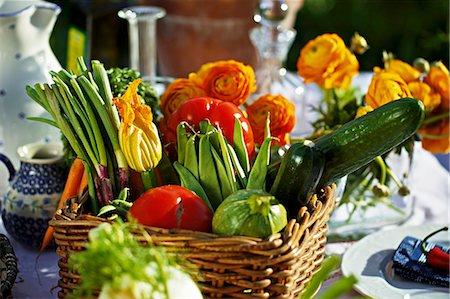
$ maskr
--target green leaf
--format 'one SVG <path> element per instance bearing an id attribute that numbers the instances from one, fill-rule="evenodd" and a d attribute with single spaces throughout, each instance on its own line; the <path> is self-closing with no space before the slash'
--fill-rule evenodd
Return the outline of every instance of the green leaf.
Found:
<path id="1" fill-rule="evenodd" d="M 36 121 L 48 124 L 57 128 L 59 128 L 57 123 L 53 120 L 45 118 L 39 117 L 27 117 L 28 120 Z"/>
<path id="2" fill-rule="evenodd" d="M 330 255 L 323 261 L 318 271 L 311 279 L 304 292 L 301 297 L 301 299 L 312 299 L 316 293 L 321 284 L 327 279 L 334 270 L 338 269 L 341 263 L 342 259 L 339 255 Z"/>

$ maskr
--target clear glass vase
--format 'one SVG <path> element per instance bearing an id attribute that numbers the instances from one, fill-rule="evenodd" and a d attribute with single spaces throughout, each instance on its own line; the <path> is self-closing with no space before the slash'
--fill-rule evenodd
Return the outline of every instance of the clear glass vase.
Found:
<path id="1" fill-rule="evenodd" d="M 358 239 L 383 227 L 390 225 L 397 225 L 406 221 L 412 214 L 414 203 L 414 197 L 409 193 L 408 186 L 408 178 L 412 168 L 412 154 L 403 147 L 399 152 L 393 151 L 384 157 L 385 164 L 388 168 L 386 171 L 385 187 L 380 188 L 380 161 L 375 161 L 354 173 L 347 176 L 345 188 L 342 194 L 338 199 L 336 210 L 332 213 L 329 223 L 329 236 L 331 240 L 336 239 Z"/>
<path id="2" fill-rule="evenodd" d="M 299 108 L 301 104 L 305 88 L 304 84 L 297 74 L 288 71 L 283 67 L 283 63 L 287 56 L 289 50 L 297 34 L 296 30 L 292 28 L 287 28 L 282 25 L 284 20 L 288 14 L 289 7 L 286 0 L 261 0 L 254 18 L 260 25 L 250 30 L 250 39 L 256 50 L 257 62 L 255 73 L 257 84 L 257 90 L 246 103 L 250 103 L 258 99 L 261 95 L 272 94 L 281 95 L 295 104 L 296 108 L 296 119 L 303 120 L 303 110 Z M 301 137 L 300 131 L 302 127 L 298 121 L 290 137 L 295 138 Z"/>
<path id="3" fill-rule="evenodd" d="M 122 9 L 118 12 L 118 16 L 128 21 L 129 29 L 129 58 L 130 68 L 137 70 L 140 74 L 144 81 L 149 82 L 154 85 L 157 85 L 160 80 L 157 74 L 157 49 L 156 28 L 157 20 L 165 16 L 166 12 L 163 8 L 154 6 L 135 6 Z"/>

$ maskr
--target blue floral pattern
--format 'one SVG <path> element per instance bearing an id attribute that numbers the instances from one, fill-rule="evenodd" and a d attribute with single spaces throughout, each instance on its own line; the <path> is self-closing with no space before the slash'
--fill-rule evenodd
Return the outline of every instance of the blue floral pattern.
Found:
<path id="1" fill-rule="evenodd" d="M 50 164 L 38 164 L 21 162 L 20 168 L 11 183 L 11 186 L 6 195 L 3 202 L 1 214 L 5 228 L 12 237 L 23 244 L 34 248 L 38 248 L 44 236 L 48 223 L 56 209 L 58 202 L 63 190 L 66 178 L 66 170 L 60 163 Z"/>

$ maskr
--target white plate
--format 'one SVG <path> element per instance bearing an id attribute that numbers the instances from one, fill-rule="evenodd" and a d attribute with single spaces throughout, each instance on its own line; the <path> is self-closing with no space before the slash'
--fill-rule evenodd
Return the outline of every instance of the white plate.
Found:
<path id="1" fill-rule="evenodd" d="M 384 299 L 386 298 L 393 299 L 399 298 L 404 299 L 429 299 L 450 298 L 449 289 L 435 286 L 408 281 L 394 274 L 391 260 L 394 252 L 405 236 L 412 236 L 420 239 L 423 238 L 431 232 L 443 226 L 425 225 L 414 227 L 400 227 L 388 230 L 381 230 L 362 239 L 350 247 L 346 252 L 343 257 L 341 269 L 345 276 L 352 274 L 356 276 L 358 280 L 355 289 L 362 294 L 375 298 Z M 449 244 L 448 236 L 444 233 L 439 233 L 432 240 L 446 246 Z"/>

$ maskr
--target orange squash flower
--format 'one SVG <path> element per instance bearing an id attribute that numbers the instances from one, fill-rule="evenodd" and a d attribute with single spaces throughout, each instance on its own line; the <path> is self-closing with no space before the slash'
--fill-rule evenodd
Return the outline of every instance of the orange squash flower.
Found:
<path id="1" fill-rule="evenodd" d="M 413 97 L 418 99 L 422 101 L 425 107 L 426 112 L 430 112 L 437 108 L 441 102 L 441 98 L 440 94 L 433 89 L 426 83 L 418 81 L 408 83 L 408 87 Z"/>
<path id="2" fill-rule="evenodd" d="M 359 68 L 359 64 L 355 56 L 346 46 L 343 40 L 336 34 L 323 34 L 308 42 L 301 51 L 297 64 L 298 72 L 304 79 L 305 83 L 309 83 L 313 82 L 325 89 L 337 88 L 338 89 L 349 89 L 352 79 L 358 72 Z"/>
<path id="3" fill-rule="evenodd" d="M 365 97 L 365 103 L 375 109 L 387 103 L 401 98 L 408 97 L 412 96 L 410 91 L 405 81 L 396 73 L 389 72 L 384 70 L 377 70 L 374 74 Z"/>
<path id="4" fill-rule="evenodd" d="M 442 121 L 430 124 L 422 127 L 419 132 L 422 137 L 422 146 L 425 150 L 429 151 L 434 154 L 440 154 L 438 153 L 446 154 L 450 152 L 450 138 L 449 125 L 450 127 L 449 119 L 443 119 Z"/>
<path id="5" fill-rule="evenodd" d="M 447 111 L 449 110 L 450 102 L 450 80 L 449 71 L 444 64 L 440 62 L 432 66 L 431 67 L 429 72 L 425 78 L 424 82 L 436 89 L 441 96 L 441 106 L 442 110 Z"/>
<path id="6" fill-rule="evenodd" d="M 237 107 L 245 102 L 250 94 L 256 91 L 256 80 L 253 68 L 240 62 L 232 60 L 227 61 L 220 61 L 209 63 L 202 65 L 198 72 L 189 74 L 189 79 L 196 83 L 205 91 L 207 96 L 221 100 L 234 103 Z"/>
<path id="7" fill-rule="evenodd" d="M 264 132 L 267 116 L 270 112 L 270 128 L 271 136 L 278 137 L 280 145 L 284 145 L 289 142 L 289 133 L 291 133 L 294 128 L 296 120 L 295 117 L 295 105 L 281 95 L 273 95 L 269 94 L 260 97 L 246 108 L 246 111 L 248 115 L 248 119 L 253 130 L 255 142 L 261 144 L 264 140 Z"/>
<path id="8" fill-rule="evenodd" d="M 355 117 L 355 119 L 367 114 L 368 113 L 374 110 L 371 106 L 360 106 L 357 110 Z"/>
<path id="9" fill-rule="evenodd" d="M 171 114 L 183 103 L 187 100 L 192 98 L 206 95 L 205 91 L 199 86 L 192 81 L 186 78 L 178 78 L 172 82 L 161 96 L 160 101 L 161 110 L 166 118 Z"/>
<path id="10" fill-rule="evenodd" d="M 396 73 L 407 83 L 411 83 L 410 82 L 419 80 L 421 73 L 415 68 L 409 64 L 398 59 L 392 59 L 388 61 L 387 61 L 385 70 L 389 72 Z"/>

